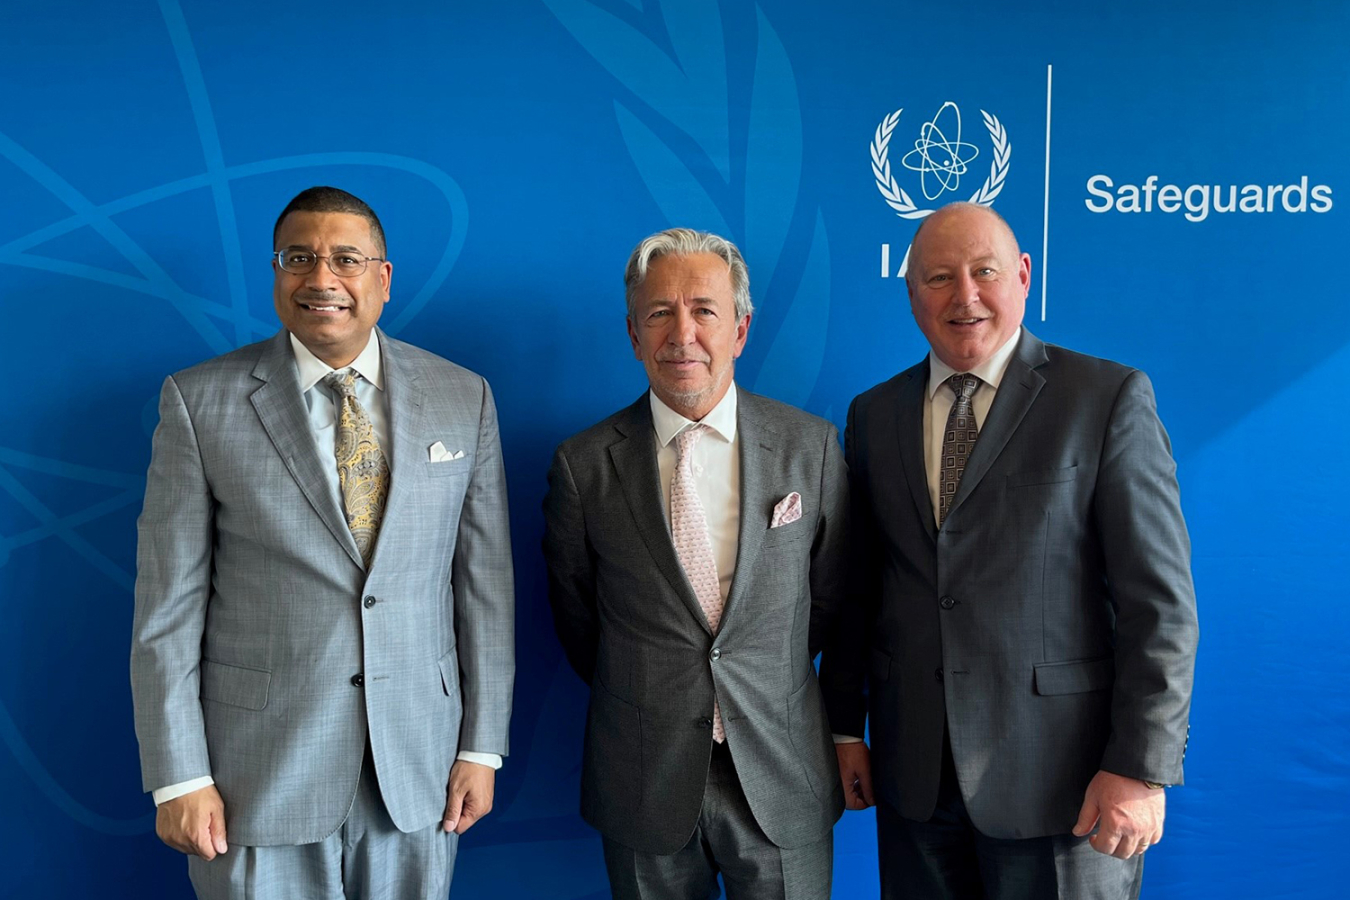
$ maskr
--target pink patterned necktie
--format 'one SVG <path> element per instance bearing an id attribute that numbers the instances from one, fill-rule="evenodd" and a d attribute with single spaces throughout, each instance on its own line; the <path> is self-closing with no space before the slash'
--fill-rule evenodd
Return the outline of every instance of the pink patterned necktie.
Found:
<path id="1" fill-rule="evenodd" d="M 677 556 L 714 635 L 718 632 L 723 609 L 712 542 L 704 509 L 696 489 L 692 461 L 693 449 L 708 428 L 700 424 L 688 428 L 676 436 L 676 465 L 671 487 L 671 533 Z M 719 705 L 714 699 L 713 738 L 718 744 L 726 740 Z"/>

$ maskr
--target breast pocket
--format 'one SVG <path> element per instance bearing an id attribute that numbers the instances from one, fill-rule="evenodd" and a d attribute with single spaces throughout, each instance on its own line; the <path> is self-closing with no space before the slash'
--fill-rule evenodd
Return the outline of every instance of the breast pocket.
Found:
<path id="1" fill-rule="evenodd" d="M 1068 483 L 1074 481 L 1078 475 L 1079 467 L 1076 465 L 1062 468 L 1047 468 L 1027 470 L 1007 475 L 1007 484 L 1008 488 L 1030 487 Z"/>
<path id="2" fill-rule="evenodd" d="M 424 470 L 426 475 L 433 478 L 446 478 L 467 477 L 472 471 L 473 458 L 469 456 L 458 459 L 435 462 L 427 461 L 424 465 Z"/>

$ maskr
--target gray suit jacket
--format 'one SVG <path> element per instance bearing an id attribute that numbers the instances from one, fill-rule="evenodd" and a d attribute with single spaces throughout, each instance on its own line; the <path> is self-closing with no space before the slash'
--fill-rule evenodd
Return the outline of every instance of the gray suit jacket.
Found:
<path id="1" fill-rule="evenodd" d="M 812 661 L 842 597 L 842 556 L 847 503 L 846 476 L 834 426 L 784 404 L 741 391 L 738 398 L 738 437 L 741 466 L 740 526 L 737 566 L 718 635 L 714 638 L 674 551 L 658 475 L 656 447 L 648 397 L 560 445 L 549 473 L 544 546 L 556 629 L 571 664 L 591 688 L 581 785 L 583 817 L 609 838 L 642 852 L 671 854 L 686 843 L 697 822 L 710 760 L 714 687 L 737 772 L 757 823 L 776 845 L 792 848 L 820 839 L 842 812 L 842 790 Z M 794 490 L 802 496 L 802 519 L 770 530 L 774 506 Z"/>
<path id="2" fill-rule="evenodd" d="M 315 446 L 287 332 L 175 374 L 164 382 L 140 528 L 131 670 L 145 790 L 212 774 L 223 798 L 231 842 L 247 845 L 297 844 L 318 841 L 339 827 L 350 807 L 368 740 L 383 799 L 396 826 L 407 832 L 437 823 L 443 810 L 448 773 L 458 749 L 506 754 L 513 679 L 513 584 L 504 475 L 493 398 L 483 378 L 379 332 L 389 412 L 391 487 L 372 565 L 366 572 L 325 469 L 333 467 L 332 449 Z M 428 447 L 437 440 L 465 457 L 454 462 L 430 463 Z"/>
<path id="3" fill-rule="evenodd" d="M 912 820 L 926 820 L 935 809 L 945 720 L 962 792 L 973 822 L 986 835 L 1009 839 L 1070 832 L 1088 783 L 1098 769 L 1173 785 L 1181 783 L 1198 627 L 1188 547 L 1169 441 L 1158 419 L 1152 389 L 1144 373 L 1043 343 L 1025 330 L 983 426 L 943 529 L 936 530 L 924 465 L 922 415 L 928 360 L 859 396 L 850 409 L 846 443 L 860 552 L 859 616 L 841 645 L 828 649 L 822 668 L 834 731 L 861 735 L 864 714 L 870 711 L 874 784 L 881 798 Z"/>

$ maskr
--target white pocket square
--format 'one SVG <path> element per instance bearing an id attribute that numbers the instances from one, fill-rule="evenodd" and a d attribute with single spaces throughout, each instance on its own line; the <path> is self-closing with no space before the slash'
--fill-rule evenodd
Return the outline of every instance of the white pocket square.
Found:
<path id="1" fill-rule="evenodd" d="M 770 529 L 775 528 L 792 523 L 800 519 L 802 515 L 801 495 L 794 491 L 782 499 L 774 508 L 771 520 Z"/>
<path id="2" fill-rule="evenodd" d="M 452 453 L 446 449 L 442 442 L 438 441 L 430 446 L 429 451 L 429 461 L 434 463 L 454 461 L 464 458 L 464 450 L 459 450 Z"/>

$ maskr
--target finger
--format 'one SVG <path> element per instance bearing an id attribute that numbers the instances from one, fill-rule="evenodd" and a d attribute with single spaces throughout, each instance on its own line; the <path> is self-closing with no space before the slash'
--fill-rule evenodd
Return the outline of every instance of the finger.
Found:
<path id="1" fill-rule="evenodd" d="M 859 773 L 858 783 L 865 806 L 870 807 L 875 805 L 875 801 L 870 770 Z"/>
<path id="2" fill-rule="evenodd" d="M 455 831 L 460 820 L 464 801 L 464 794 L 452 784 L 448 791 L 447 804 L 443 816 L 442 828 L 446 832 Z"/>
<path id="3" fill-rule="evenodd" d="M 194 853 L 206 861 L 212 861 L 217 854 L 213 844 L 208 819 L 192 833 L 191 842 L 192 847 L 189 852 Z"/>
<path id="4" fill-rule="evenodd" d="M 216 854 L 223 854 L 227 852 L 228 848 L 226 833 L 226 828 L 223 808 L 218 808 L 212 811 L 209 825 L 213 848 Z"/>
<path id="5" fill-rule="evenodd" d="M 1121 834 L 1100 830 L 1089 838 L 1089 842 L 1095 850 L 1106 855 L 1114 856 L 1121 842 Z"/>
<path id="6" fill-rule="evenodd" d="M 458 835 L 462 835 L 476 823 L 480 817 L 467 810 L 461 816 L 458 823 L 453 830 Z"/>
<path id="7" fill-rule="evenodd" d="M 1096 825 L 1099 818 L 1099 808 L 1096 802 L 1090 799 L 1085 799 L 1080 811 L 1075 825 L 1072 830 L 1072 834 L 1078 837 L 1082 837 L 1089 834 Z M 1096 842 L 1093 847 L 1097 847 Z M 1101 838 L 1100 834 L 1096 837 Z"/>

